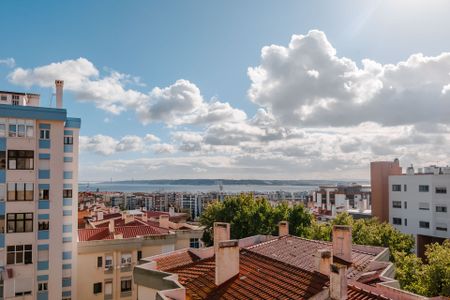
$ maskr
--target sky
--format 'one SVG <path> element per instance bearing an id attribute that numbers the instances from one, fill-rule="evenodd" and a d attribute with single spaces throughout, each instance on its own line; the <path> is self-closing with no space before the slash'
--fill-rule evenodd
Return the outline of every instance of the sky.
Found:
<path id="1" fill-rule="evenodd" d="M 0 10 L 9 12 L 0 18 L 0 90 L 40 93 L 42 106 L 54 105 L 54 79 L 64 79 L 64 105 L 70 116 L 81 117 L 80 148 L 80 181 L 199 178 L 268 179 L 368 179 L 370 161 L 399 158 L 402 166 L 447 165 L 450 142 L 450 37 L 449 2 L 444 0 L 348 1 L 195 1 L 1 1 Z"/>

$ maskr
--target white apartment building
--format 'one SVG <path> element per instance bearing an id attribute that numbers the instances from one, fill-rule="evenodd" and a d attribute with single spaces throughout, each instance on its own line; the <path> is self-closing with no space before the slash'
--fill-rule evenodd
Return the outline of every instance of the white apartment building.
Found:
<path id="1" fill-rule="evenodd" d="M 0 91 L 0 270 L 0 299 L 76 299 L 76 262 L 78 173 L 78 150 L 80 119 L 67 117 L 67 110 L 62 108 L 63 81 L 56 80 L 56 107 L 39 107 L 40 95 Z"/>
<path id="2" fill-rule="evenodd" d="M 450 168 L 433 166 L 422 169 L 419 169 L 416 174 L 413 167 L 409 167 L 406 174 L 389 176 L 389 222 L 402 232 L 414 235 L 416 242 L 418 255 L 423 255 L 425 249 L 424 245 L 434 242 L 441 242 L 445 239 L 450 238 L 450 219 L 449 215 L 450 199 Z"/>

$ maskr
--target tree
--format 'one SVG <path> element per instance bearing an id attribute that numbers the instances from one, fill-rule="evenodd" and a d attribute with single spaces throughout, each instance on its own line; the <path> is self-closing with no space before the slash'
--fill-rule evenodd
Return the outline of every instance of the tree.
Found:
<path id="1" fill-rule="evenodd" d="M 214 222 L 225 222 L 230 223 L 231 227 L 230 234 L 232 239 L 237 239 L 259 234 L 277 234 L 278 230 L 278 223 L 284 220 L 288 220 L 290 224 L 290 233 L 297 235 L 304 235 L 311 224 L 312 220 L 312 216 L 304 206 L 300 204 L 290 207 L 286 202 L 282 202 L 273 208 L 266 199 L 256 199 L 250 194 L 240 194 L 242 195 L 226 197 L 223 202 L 216 201 L 207 206 L 200 218 L 200 222 L 205 228 L 203 240 L 207 245 L 211 245 L 213 241 L 212 230 Z"/>
<path id="2" fill-rule="evenodd" d="M 402 288 L 409 291 L 429 297 L 440 296 L 450 296 L 450 241 L 446 240 L 443 244 L 436 243 L 428 245 L 425 253 L 426 259 L 426 264 L 419 258 L 413 254 L 397 253 L 395 258 L 396 264 L 396 277 L 399 281 Z"/>

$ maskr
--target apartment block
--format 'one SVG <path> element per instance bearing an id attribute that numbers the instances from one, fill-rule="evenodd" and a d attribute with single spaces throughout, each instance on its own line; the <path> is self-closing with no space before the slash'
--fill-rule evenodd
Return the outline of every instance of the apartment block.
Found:
<path id="1" fill-rule="evenodd" d="M 172 217 L 166 212 L 145 211 L 119 212 L 106 213 L 102 210 L 97 210 L 88 220 L 88 224 L 78 231 L 78 260 L 79 268 L 84 271 L 78 273 L 78 299 L 96 299 L 135 300 L 138 296 L 136 286 L 133 282 L 133 268 L 138 265 L 143 257 L 150 256 L 190 247 L 197 248 L 201 247 L 200 240 L 203 234 L 203 228 L 183 222 L 186 218 L 181 218 L 177 215 Z"/>
<path id="2" fill-rule="evenodd" d="M 0 91 L 0 221 L 1 225 L 0 242 L 0 299 L 77 299 L 76 280 L 77 265 L 76 256 L 78 151 L 80 119 L 68 117 L 67 112 L 63 107 L 63 81 L 56 79 L 56 107 L 39 107 L 40 96 L 35 94 Z"/>
<path id="3" fill-rule="evenodd" d="M 437 242 L 441 242 L 445 239 L 450 238 L 450 217 L 449 213 L 450 203 L 450 168 L 433 166 L 420 169 L 416 173 L 412 166 L 407 168 L 406 174 L 389 176 L 389 222 L 403 233 L 411 234 L 416 238 L 417 252 L 418 256 L 423 256 L 426 244 Z"/>
<path id="4" fill-rule="evenodd" d="M 395 159 L 394 161 L 381 161 L 371 162 L 370 166 L 371 182 L 371 196 L 372 216 L 376 217 L 382 222 L 389 222 L 389 185 L 388 180 L 391 175 L 402 175 L 402 169 L 400 166 L 399 160 Z"/>

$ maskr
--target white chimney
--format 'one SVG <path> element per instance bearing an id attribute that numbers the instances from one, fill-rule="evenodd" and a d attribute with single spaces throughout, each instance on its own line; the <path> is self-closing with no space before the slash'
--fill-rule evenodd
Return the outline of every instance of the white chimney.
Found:
<path id="1" fill-rule="evenodd" d="M 282 221 L 278 223 L 279 231 L 279 236 L 285 236 L 289 235 L 289 222 L 287 221 Z"/>
<path id="2" fill-rule="evenodd" d="M 321 273 L 328 276 L 330 275 L 330 267 L 332 263 L 332 258 L 331 251 L 327 249 L 319 249 L 316 254 L 315 256 L 315 260 L 316 270 Z"/>
<path id="3" fill-rule="evenodd" d="M 114 233 L 115 229 L 115 225 L 114 221 L 115 223 L 114 219 L 110 219 L 109 222 L 109 231 L 110 233 Z"/>
<path id="4" fill-rule="evenodd" d="M 347 299 L 347 268 L 345 265 L 337 264 L 332 264 L 330 268 L 330 298 L 334 300 L 343 300 Z"/>
<path id="5" fill-rule="evenodd" d="M 103 220 L 104 216 L 102 211 L 98 211 L 97 214 L 97 221 Z"/>
<path id="6" fill-rule="evenodd" d="M 239 274 L 239 246 L 238 240 L 228 240 L 224 241 L 220 241 L 216 247 L 215 256 L 215 284 L 218 286 L 235 276 Z"/>
<path id="7" fill-rule="evenodd" d="M 159 218 L 159 227 L 167 229 L 169 229 L 169 216 L 167 215 L 160 215 Z"/>
<path id="8" fill-rule="evenodd" d="M 230 240 L 230 224 L 228 223 L 218 222 L 214 222 L 213 229 L 214 230 L 213 234 L 214 242 L 214 247 L 216 253 L 220 241 Z"/>
<path id="9" fill-rule="evenodd" d="M 55 80 L 56 96 L 56 107 L 58 108 L 62 108 L 63 106 L 63 91 L 64 81 L 62 80 Z"/>
<path id="10" fill-rule="evenodd" d="M 351 226 L 334 225 L 332 231 L 332 237 L 333 255 L 348 262 L 352 263 L 352 231 Z"/>
<path id="11" fill-rule="evenodd" d="M 174 207 L 169 207 L 169 216 L 171 216 L 175 215 L 175 211 Z"/>

